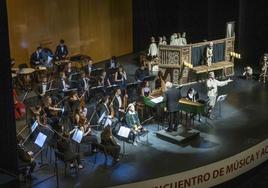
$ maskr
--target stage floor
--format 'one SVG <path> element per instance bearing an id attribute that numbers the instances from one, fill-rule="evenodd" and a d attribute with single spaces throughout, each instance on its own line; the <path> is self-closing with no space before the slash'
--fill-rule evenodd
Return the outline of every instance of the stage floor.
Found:
<path id="1" fill-rule="evenodd" d="M 224 94 L 228 94 L 227 98 L 222 105 L 222 118 L 220 118 L 206 122 L 204 117 L 202 117 L 202 122 L 195 121 L 194 129 L 200 131 L 200 136 L 182 145 L 173 144 L 157 138 L 155 133 L 158 129 L 158 125 L 152 122 L 145 125 L 150 132 L 148 138 L 149 144 L 140 144 L 137 146 L 126 144 L 125 153 L 117 165 L 105 169 L 100 165 L 104 163 L 104 155 L 97 155 L 96 165 L 94 164 L 95 156 L 91 156 L 85 157 L 83 163 L 86 167 L 77 174 L 73 170 L 64 177 L 64 169 L 63 165 L 59 165 L 59 171 L 60 187 L 105 187 L 124 184 L 146 180 L 169 175 L 196 168 L 230 157 L 247 149 L 266 139 L 268 135 L 268 113 L 267 109 L 268 103 L 268 85 L 260 83 L 255 80 L 244 80 L 235 76 L 233 82 L 226 86 L 219 88 L 219 95 Z M 37 178 L 33 180 L 33 185 L 53 174 L 53 163 L 41 170 L 39 170 L 32 175 Z M 205 99 L 206 95 L 205 83 L 198 83 L 188 86 L 182 87 L 182 95 L 185 95 L 189 87 L 194 87 L 200 94 L 200 98 Z M 35 187 L 56 187 L 56 178 L 54 177 L 42 183 L 35 185 Z M 214 110 L 214 115 L 218 117 L 218 105 Z M 146 137 L 142 138 L 146 142 Z"/>

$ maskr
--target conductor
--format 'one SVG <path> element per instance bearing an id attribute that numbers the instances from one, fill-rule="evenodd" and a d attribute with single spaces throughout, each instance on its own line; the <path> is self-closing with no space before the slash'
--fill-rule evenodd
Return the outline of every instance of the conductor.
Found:
<path id="1" fill-rule="evenodd" d="M 169 126 L 167 130 L 167 132 L 177 131 L 178 126 L 179 122 L 179 109 L 180 109 L 179 105 L 179 101 L 181 97 L 181 94 L 180 89 L 173 87 L 172 83 L 171 82 L 167 82 L 166 85 L 167 91 L 165 92 L 164 101 L 166 102 L 167 110 L 167 111 L 169 115 Z"/>

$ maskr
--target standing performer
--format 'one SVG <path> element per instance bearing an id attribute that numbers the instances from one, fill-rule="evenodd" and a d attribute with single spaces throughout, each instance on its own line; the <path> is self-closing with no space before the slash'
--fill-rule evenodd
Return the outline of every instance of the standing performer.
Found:
<path id="1" fill-rule="evenodd" d="M 60 40 L 60 42 L 58 46 L 57 45 L 55 53 L 55 57 L 57 60 L 61 60 L 66 58 L 68 54 L 68 49 L 64 42 L 64 40 Z"/>
<path id="2" fill-rule="evenodd" d="M 167 132 L 177 131 L 177 130 L 179 123 L 179 110 L 180 108 L 178 100 L 179 101 L 181 97 L 181 94 L 180 89 L 174 88 L 171 82 L 166 82 L 166 86 L 167 90 L 165 93 L 164 101 L 166 101 L 167 109 L 169 116 L 169 126 L 167 130 Z M 173 126 L 174 123 L 174 128 Z"/>
<path id="3" fill-rule="evenodd" d="M 38 46 L 40 47 L 37 47 L 36 51 L 32 53 L 32 54 L 30 58 L 30 62 L 32 68 L 33 66 L 33 68 L 37 66 L 42 64 L 41 59 L 42 61 L 41 51 L 42 53 L 42 47 Z"/>
<path id="4" fill-rule="evenodd" d="M 263 81 L 264 84 L 266 81 L 267 73 L 268 63 L 267 58 L 268 60 L 267 55 L 268 54 L 264 54 L 261 63 L 260 61 L 261 69 L 261 73 L 259 77 L 259 82 L 262 81 Z"/>
<path id="5" fill-rule="evenodd" d="M 155 38 L 153 37 L 151 37 L 151 43 L 149 47 L 148 54 L 147 55 L 153 59 L 154 58 L 158 56 L 158 48 L 156 43 L 155 42 Z"/>
<path id="6" fill-rule="evenodd" d="M 115 114 L 115 116 L 118 120 L 122 120 L 120 119 L 124 116 L 121 114 L 124 114 L 123 99 L 122 93 L 120 88 L 119 87 L 116 91 L 115 96 L 113 102 L 113 106 Z"/>
<path id="7" fill-rule="evenodd" d="M 227 85 L 228 83 L 232 81 L 230 78 L 228 80 L 224 81 L 217 81 L 219 80 L 215 79 L 215 75 L 214 72 L 209 72 L 209 76 L 206 82 L 207 91 L 207 95 L 209 100 L 208 101 L 208 116 L 210 119 L 214 119 L 213 118 L 211 114 L 213 108 L 214 108 L 216 101 L 218 93 L 218 85 L 219 87 Z"/>
<path id="8" fill-rule="evenodd" d="M 213 54 L 213 42 L 210 42 L 208 47 L 206 49 L 206 62 L 207 66 L 211 66 Z"/>

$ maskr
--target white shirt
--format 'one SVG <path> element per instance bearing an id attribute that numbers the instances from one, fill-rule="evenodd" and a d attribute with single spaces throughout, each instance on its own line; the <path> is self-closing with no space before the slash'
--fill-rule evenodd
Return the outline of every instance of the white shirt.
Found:
<path id="1" fill-rule="evenodd" d="M 217 91 L 218 91 L 217 87 L 220 86 L 218 87 L 224 86 L 228 84 L 229 80 L 223 81 L 219 81 L 215 79 L 209 78 L 208 80 L 207 78 L 206 85 L 208 90 L 207 92 L 207 96 L 217 96 Z"/>
<path id="2" fill-rule="evenodd" d="M 158 48 L 156 44 L 157 43 L 151 43 L 149 48 L 149 52 L 148 55 L 153 56 L 157 56 L 158 52 Z"/>
<path id="3" fill-rule="evenodd" d="M 117 99 L 119 104 L 119 108 L 123 107 L 122 106 L 122 100 L 120 96 L 116 96 Z"/>
<path id="4" fill-rule="evenodd" d="M 47 84 L 46 83 L 42 83 L 42 94 L 45 94 L 47 90 Z"/>
<path id="5" fill-rule="evenodd" d="M 63 90 L 67 90 L 69 87 L 68 83 L 67 85 L 64 79 L 62 79 L 63 89 Z"/>
<path id="6" fill-rule="evenodd" d="M 87 90 L 88 89 L 88 85 L 87 80 L 86 78 L 83 78 L 84 86 L 84 90 Z"/>

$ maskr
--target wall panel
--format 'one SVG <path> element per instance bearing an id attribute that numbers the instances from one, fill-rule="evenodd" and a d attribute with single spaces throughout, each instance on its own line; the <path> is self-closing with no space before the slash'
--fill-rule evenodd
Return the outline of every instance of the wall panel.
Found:
<path id="1" fill-rule="evenodd" d="M 132 52 L 132 0 L 43 0 L 25 0 L 21 1 L 13 0 L 8 0 L 8 7 L 9 27 L 11 56 L 15 58 L 18 63 L 28 63 L 31 54 L 39 44 L 49 48 L 54 51 L 59 39 L 63 38 L 68 46 L 71 55 L 80 53 L 92 56 L 97 61 L 108 59 L 113 55 L 119 56 Z"/>

